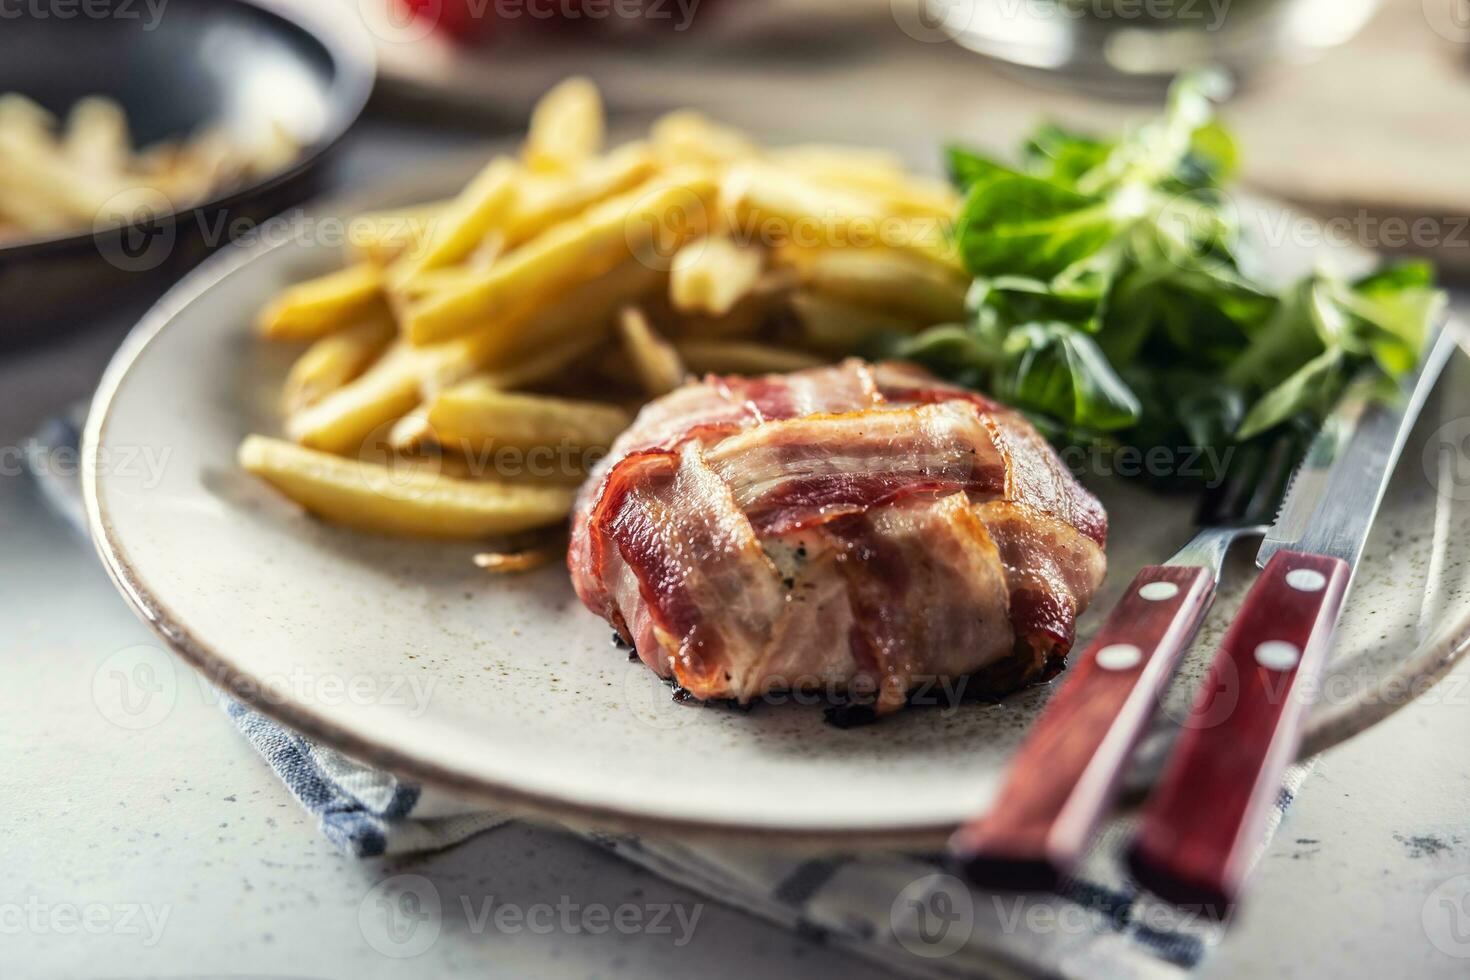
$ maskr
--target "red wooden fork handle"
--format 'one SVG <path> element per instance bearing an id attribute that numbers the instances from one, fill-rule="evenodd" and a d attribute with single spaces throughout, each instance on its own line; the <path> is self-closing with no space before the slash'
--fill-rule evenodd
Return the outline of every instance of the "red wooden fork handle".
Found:
<path id="1" fill-rule="evenodd" d="M 960 828 L 950 840 L 950 852 L 974 882 L 990 887 L 1035 889 L 1051 887 L 1076 868 L 1100 820 L 1114 800 L 1119 777 L 1178 661 L 1205 615 L 1214 589 L 1213 575 L 1201 567 L 1148 566 L 1138 574 L 1089 647 L 1080 656 L 1013 760 L 1000 796 L 988 814 Z"/>
<path id="2" fill-rule="evenodd" d="M 1266 820 L 1279 795 L 1282 777 L 1299 744 L 1301 722 L 1328 651 L 1349 575 L 1348 565 L 1337 558 L 1283 550 L 1272 556 L 1230 628 L 1147 808 L 1129 858 L 1136 879 L 1161 896 L 1222 918 L 1227 916 L 1239 896 L 1241 885 L 1260 848 Z"/>

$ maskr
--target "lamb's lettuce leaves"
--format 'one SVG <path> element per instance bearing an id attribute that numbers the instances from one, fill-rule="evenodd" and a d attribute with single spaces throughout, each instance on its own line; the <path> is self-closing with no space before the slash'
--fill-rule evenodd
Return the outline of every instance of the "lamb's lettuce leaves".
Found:
<path id="1" fill-rule="evenodd" d="M 954 231 L 957 252 L 973 280 L 966 323 L 938 326 L 913 337 L 892 339 L 884 348 L 1016 405 L 1058 441 L 1211 449 L 1216 460 L 1230 447 L 1316 423 L 1351 379 L 1366 372 L 1391 380 L 1413 369 L 1445 300 L 1423 262 L 1396 262 L 1356 281 L 1318 272 L 1283 290 L 1269 288 L 1243 271 L 1245 249 L 1228 183 L 1238 169 L 1238 148 L 1214 115 L 1219 83 L 1212 75 L 1193 75 L 1176 83 L 1164 114 L 1113 139 L 1047 123 L 1025 140 L 1014 167 L 960 144 L 945 150 L 951 179 L 965 193 Z"/>

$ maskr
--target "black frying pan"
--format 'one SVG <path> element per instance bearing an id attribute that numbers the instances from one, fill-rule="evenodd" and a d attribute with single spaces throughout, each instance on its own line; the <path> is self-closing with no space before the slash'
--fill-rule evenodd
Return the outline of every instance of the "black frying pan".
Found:
<path id="1" fill-rule="evenodd" d="M 371 46 L 346 5 L 320 4 L 320 13 L 279 6 L 269 0 L 90 0 L 82 5 L 14 4 L 0 21 L 0 92 L 19 91 L 61 116 L 82 96 L 104 93 L 125 108 L 136 144 L 184 136 L 207 124 L 240 129 L 258 119 L 262 106 L 286 110 L 305 136 L 300 157 L 279 172 L 168 214 L 141 214 L 134 226 L 101 230 L 81 228 L 64 236 L 0 242 L 0 346 L 56 334 L 100 315 L 146 304 L 211 250 L 319 191 L 327 154 L 360 113 L 373 85 L 374 64 Z"/>

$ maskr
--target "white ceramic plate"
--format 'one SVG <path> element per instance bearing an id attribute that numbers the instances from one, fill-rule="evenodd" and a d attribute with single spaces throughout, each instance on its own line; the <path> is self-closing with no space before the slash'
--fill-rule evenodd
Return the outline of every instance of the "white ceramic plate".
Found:
<path id="1" fill-rule="evenodd" d="M 825 839 L 842 844 L 928 840 L 987 807 L 1011 754 L 1050 694 L 1044 685 L 1000 702 L 908 711 L 874 726 L 843 730 L 825 724 L 819 708 L 762 704 L 750 713 L 675 704 L 667 687 L 610 643 L 610 629 L 577 603 L 561 566 L 520 577 L 489 577 L 470 564 L 473 545 L 416 542 L 338 530 L 311 519 L 234 465 L 234 448 L 246 433 L 278 430 L 272 404 L 292 352 L 255 341 L 249 323 L 260 302 L 286 283 L 336 267 L 336 251 L 292 242 L 226 251 L 183 280 L 142 322 L 111 365 L 95 401 L 84 439 L 85 493 L 95 541 L 114 579 L 142 616 L 186 660 L 257 707 L 329 745 L 430 785 L 551 817 L 664 830 Z M 1452 482 L 1437 493 L 1440 442 L 1460 452 L 1459 431 L 1443 421 L 1470 416 L 1470 363 L 1457 356 L 1397 474 L 1343 620 L 1337 654 L 1310 723 L 1309 750 L 1340 741 L 1397 708 L 1446 670 L 1465 648 L 1470 602 L 1462 588 L 1470 563 L 1470 487 Z M 1189 500 L 1161 500 L 1121 481 L 1089 478 L 1111 513 L 1109 584 L 1084 622 L 1083 637 L 1140 565 L 1163 559 L 1188 537 Z M 1221 629 L 1253 572 L 1242 547 L 1212 618 L 1183 669 L 1163 718 L 1178 717 Z M 1270 257 L 1282 273 L 1300 269 L 1312 256 L 1282 249 Z M 416 200 L 458 186 L 457 173 L 405 197 Z M 157 473 L 137 460 L 163 461 Z"/>

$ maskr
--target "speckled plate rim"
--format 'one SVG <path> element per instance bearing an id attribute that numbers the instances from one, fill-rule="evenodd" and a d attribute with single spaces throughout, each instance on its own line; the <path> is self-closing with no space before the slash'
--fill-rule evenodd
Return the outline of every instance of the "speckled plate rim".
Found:
<path id="1" fill-rule="evenodd" d="M 97 465 L 117 392 L 135 361 L 184 311 L 222 281 L 265 254 L 294 244 L 290 240 L 233 246 L 208 259 L 166 293 L 129 333 L 106 369 L 91 404 L 81 441 L 82 491 L 90 536 L 109 576 L 137 615 L 170 649 L 237 700 L 311 738 L 319 740 L 363 762 L 429 787 L 516 814 L 548 819 L 557 823 L 651 832 L 689 838 L 746 838 L 776 845 L 880 848 L 926 846 L 943 841 L 957 826 L 949 822 L 874 828 L 773 827 L 649 814 L 529 792 L 518 787 L 471 776 L 395 746 L 343 728 L 301 703 L 261 696 L 266 689 L 248 670 L 198 638 L 142 578 L 121 546 L 102 500 L 100 481 L 105 468 Z M 1297 757 L 1312 756 L 1365 730 L 1407 705 L 1438 681 L 1470 650 L 1470 609 L 1449 629 L 1441 628 L 1397 663 L 1399 668 L 1332 709 L 1314 716 L 1305 733 Z M 1453 319 L 1446 325 L 1463 339 L 1470 334 Z M 1415 698 L 1402 697 L 1403 690 L 1415 690 Z M 354 200 L 368 200 L 375 195 L 353 195 Z"/>

